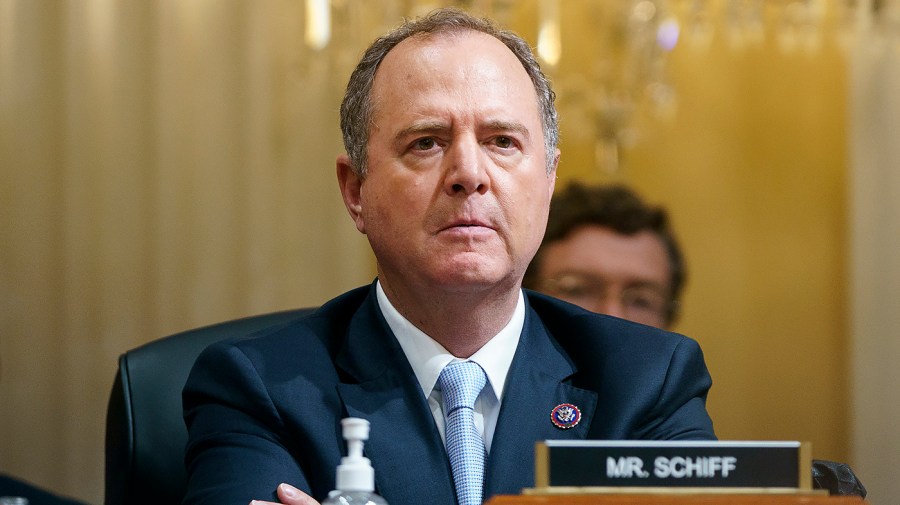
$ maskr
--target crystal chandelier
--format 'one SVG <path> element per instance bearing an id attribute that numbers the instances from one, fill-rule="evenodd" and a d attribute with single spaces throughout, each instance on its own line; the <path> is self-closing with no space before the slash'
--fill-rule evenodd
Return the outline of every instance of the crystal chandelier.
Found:
<path id="1" fill-rule="evenodd" d="M 415 17 L 441 6 L 454 5 L 478 15 L 487 16 L 530 39 L 545 71 L 554 82 L 565 136 L 594 142 L 595 165 L 607 174 L 621 171 L 623 150 L 637 143 L 641 128 L 647 128 L 656 119 L 674 117 L 677 110 L 677 92 L 667 79 L 666 63 L 672 51 L 703 51 L 722 44 L 734 51 L 745 51 L 773 41 L 785 54 L 813 53 L 830 42 L 850 51 L 860 30 L 881 31 L 900 49 L 900 0 L 475 0 L 437 1 L 415 0 L 385 0 L 373 3 L 356 0 L 306 0 L 304 40 L 310 55 L 327 57 L 339 75 L 348 75 L 359 53 L 373 38 L 398 23 L 404 17 Z"/>

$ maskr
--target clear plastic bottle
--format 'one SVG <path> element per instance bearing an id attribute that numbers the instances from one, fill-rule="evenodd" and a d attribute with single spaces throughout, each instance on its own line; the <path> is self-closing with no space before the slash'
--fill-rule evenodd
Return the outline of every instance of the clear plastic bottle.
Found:
<path id="1" fill-rule="evenodd" d="M 321 505 L 387 505 L 386 501 L 380 496 L 374 492 L 374 470 L 369 459 L 363 456 L 363 446 L 369 435 L 369 421 L 359 418 L 346 418 L 341 420 L 343 438 L 347 441 L 348 455 L 342 458 L 341 462 L 336 471 L 336 489 L 330 492 L 328 497 Z"/>
<path id="2" fill-rule="evenodd" d="M 29 505 L 29 501 L 26 497 L 12 496 L 2 496 L 0 499 L 0 505 Z"/>

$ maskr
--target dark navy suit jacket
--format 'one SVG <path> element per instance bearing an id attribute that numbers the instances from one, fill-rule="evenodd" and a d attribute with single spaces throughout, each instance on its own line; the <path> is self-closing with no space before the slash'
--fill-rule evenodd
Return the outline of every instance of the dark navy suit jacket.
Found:
<path id="1" fill-rule="evenodd" d="M 455 505 L 455 495 L 449 461 L 426 400 L 409 363 L 379 310 L 373 285 L 348 292 L 321 307 L 317 312 L 285 327 L 266 330 L 249 338 L 212 345 L 198 358 L 184 391 L 185 418 L 189 432 L 186 460 L 189 477 L 188 504 L 245 505 L 252 499 L 275 500 L 275 487 L 282 482 L 293 484 L 322 501 L 335 486 L 335 470 L 345 450 L 339 420 L 349 416 L 366 418 L 371 422 L 371 434 L 364 451 L 374 465 L 377 491 L 392 505 Z M 683 336 L 588 311 L 527 290 L 524 328 L 508 376 L 485 476 L 485 499 L 495 494 L 519 494 L 523 488 L 534 486 L 534 442 L 547 439 L 714 439 L 712 424 L 704 406 L 711 380 L 698 344 Z M 583 419 L 574 427 L 563 431 L 551 422 L 550 412 L 562 402 L 579 406 Z"/>

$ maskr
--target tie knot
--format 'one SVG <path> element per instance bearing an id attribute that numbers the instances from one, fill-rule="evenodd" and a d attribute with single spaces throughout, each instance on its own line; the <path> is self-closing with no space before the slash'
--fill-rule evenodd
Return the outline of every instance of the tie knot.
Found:
<path id="1" fill-rule="evenodd" d="M 486 383 L 486 376 L 482 368 L 474 361 L 451 362 L 442 370 L 439 379 L 442 392 L 446 415 L 455 410 L 462 407 L 474 408 L 474 404 L 476 399 Z"/>

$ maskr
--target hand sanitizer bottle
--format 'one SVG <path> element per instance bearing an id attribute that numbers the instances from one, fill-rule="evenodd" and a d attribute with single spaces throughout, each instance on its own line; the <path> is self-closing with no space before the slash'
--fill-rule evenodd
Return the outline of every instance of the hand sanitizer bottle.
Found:
<path id="1" fill-rule="evenodd" d="M 374 492 L 374 471 L 368 458 L 363 457 L 363 446 L 369 435 L 369 423 L 366 419 L 354 418 L 346 418 L 341 420 L 343 437 L 347 441 L 348 455 L 342 458 L 341 463 L 337 468 L 336 475 L 336 489 L 330 492 L 328 497 L 321 505 L 387 505 L 386 501 Z"/>

